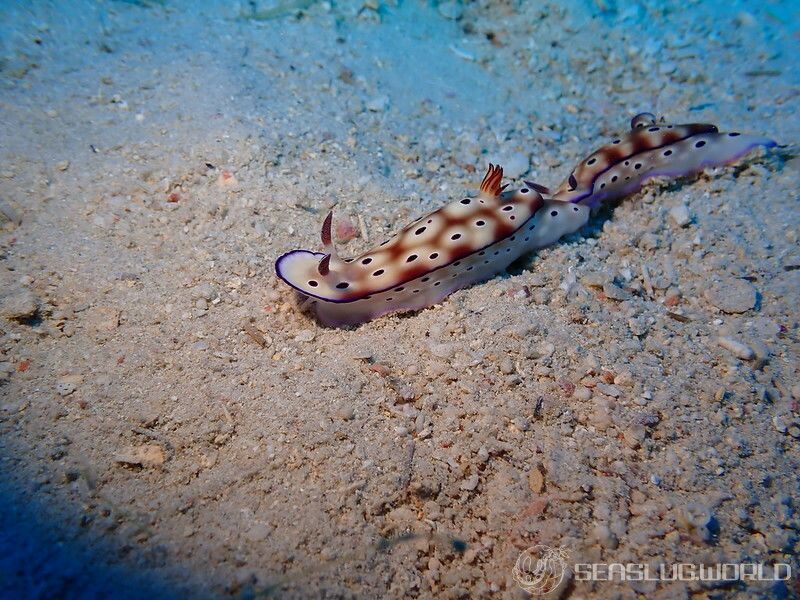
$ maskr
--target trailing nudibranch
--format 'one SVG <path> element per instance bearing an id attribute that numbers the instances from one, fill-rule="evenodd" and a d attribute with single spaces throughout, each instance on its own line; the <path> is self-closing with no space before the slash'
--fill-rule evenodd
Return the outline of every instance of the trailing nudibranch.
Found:
<path id="1" fill-rule="evenodd" d="M 276 264 L 277 275 L 307 299 L 320 322 L 331 326 L 355 325 L 391 312 L 416 310 L 435 304 L 458 289 L 492 277 L 522 255 L 555 242 L 563 236 L 577 231 L 587 223 L 591 210 L 604 201 L 615 200 L 640 188 L 647 179 L 660 176 L 681 176 L 733 162 L 758 146 L 775 147 L 773 140 L 736 133 L 721 134 L 713 124 L 657 125 L 654 116 L 645 112 L 633 118 L 630 132 L 584 158 L 552 195 L 546 187 L 526 181 L 528 187 L 515 191 L 504 191 L 502 167 L 490 165 L 477 196 L 460 199 L 416 220 L 389 240 L 353 259 L 339 259 L 331 236 L 332 213 L 328 214 L 322 228 L 323 254 L 301 249 L 281 255 Z"/>
<path id="2" fill-rule="evenodd" d="M 708 124 L 687 124 L 683 125 L 657 124 L 655 116 L 649 113 L 642 113 L 632 119 L 630 132 L 595 151 L 578 164 L 552 195 L 554 199 L 596 207 L 602 202 L 618 199 L 639 189 L 647 179 L 661 176 L 674 177 L 692 174 L 709 167 L 725 165 L 735 161 L 759 146 L 773 147 L 777 144 L 770 139 L 737 133 L 720 133 L 716 126 Z"/>
<path id="3" fill-rule="evenodd" d="M 357 324 L 391 312 L 416 310 L 435 304 L 458 289 L 489 278 L 503 270 L 518 257 L 532 250 L 552 244 L 564 235 L 580 229 L 588 220 L 590 208 L 545 198 L 532 186 L 511 192 L 504 191 L 501 166 L 490 165 L 477 196 L 460 199 L 416 220 L 389 240 L 353 259 L 340 259 L 336 252 L 331 235 L 332 213 L 328 214 L 322 228 L 323 254 L 300 249 L 281 255 L 276 266 L 278 276 L 309 299 L 318 319 L 325 324 L 338 326 Z"/>

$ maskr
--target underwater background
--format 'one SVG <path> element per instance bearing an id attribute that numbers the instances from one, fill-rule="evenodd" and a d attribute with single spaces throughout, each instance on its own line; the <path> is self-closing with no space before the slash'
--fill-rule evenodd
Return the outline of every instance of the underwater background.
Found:
<path id="1" fill-rule="evenodd" d="M 792 579 L 743 582 L 585 582 L 568 572 L 552 597 L 798 598 L 800 516 L 800 362 L 798 355 L 800 132 L 800 4 L 793 1 L 540 1 L 90 0 L 5 2 L 0 3 L 0 541 L 0 596 L 5 598 L 526 597 L 512 573 L 520 552 L 537 544 L 566 549 L 573 563 L 755 563 L 792 565 Z M 583 231 L 515 263 L 506 274 L 454 294 L 432 308 L 347 329 L 324 328 L 299 310 L 292 291 L 275 276 L 275 259 L 295 247 L 319 250 L 319 224 L 335 205 L 340 252 L 355 256 L 424 213 L 477 189 L 488 162 L 503 164 L 507 181 L 556 186 L 584 156 L 628 129 L 631 116 L 647 111 L 671 123 L 704 123 L 775 139 L 780 145 L 695 177 L 656 182 L 593 217 Z"/>

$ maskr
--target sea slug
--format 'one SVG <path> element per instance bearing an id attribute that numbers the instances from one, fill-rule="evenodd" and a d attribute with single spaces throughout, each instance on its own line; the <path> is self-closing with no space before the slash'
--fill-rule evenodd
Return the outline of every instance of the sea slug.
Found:
<path id="1" fill-rule="evenodd" d="M 327 215 L 320 232 L 324 251 L 297 250 L 281 255 L 276 264 L 277 275 L 304 297 L 321 323 L 333 326 L 355 325 L 392 312 L 418 310 L 438 302 L 456 290 L 487 279 L 506 269 L 517 257 L 553 243 L 585 226 L 592 210 L 602 202 L 617 199 L 638 189 L 649 178 L 660 176 L 680 176 L 732 162 L 758 146 L 774 147 L 773 140 L 734 133 L 722 134 L 712 124 L 656 125 L 654 116 L 645 112 L 632 120 L 630 132 L 586 157 L 554 192 L 529 181 L 520 190 L 506 191 L 502 184 L 503 168 L 490 164 L 477 196 L 461 198 L 412 222 L 392 238 L 354 258 L 339 258 L 332 237 L 332 212 Z"/>

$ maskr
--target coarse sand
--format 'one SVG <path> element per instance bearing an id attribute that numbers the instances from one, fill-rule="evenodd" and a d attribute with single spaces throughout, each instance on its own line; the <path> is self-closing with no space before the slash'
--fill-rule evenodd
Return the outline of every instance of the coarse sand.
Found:
<path id="1" fill-rule="evenodd" d="M 441 1 L 52 1 L 0 5 L 0 491 L 0 596 L 11 598 L 524 598 L 511 572 L 522 550 L 539 545 L 564 550 L 570 563 L 764 563 L 770 581 L 584 581 L 568 568 L 553 598 L 797 598 L 800 511 L 800 361 L 798 357 L 800 71 L 797 67 L 798 3 L 788 2 Z M 342 254 L 360 253 L 424 213 L 476 188 L 488 162 L 501 162 L 513 184 L 524 178 L 554 187 L 586 154 L 627 128 L 631 116 L 646 110 L 677 123 L 704 122 L 776 139 L 782 146 L 692 178 L 657 182 L 593 217 L 583 231 L 514 264 L 508 273 L 452 295 L 434 307 L 345 329 L 324 328 L 300 312 L 290 289 L 274 276 L 274 259 L 293 248 L 319 249 L 319 225 L 334 205 Z M 771 581 L 776 562 L 795 570 L 789 581 Z"/>

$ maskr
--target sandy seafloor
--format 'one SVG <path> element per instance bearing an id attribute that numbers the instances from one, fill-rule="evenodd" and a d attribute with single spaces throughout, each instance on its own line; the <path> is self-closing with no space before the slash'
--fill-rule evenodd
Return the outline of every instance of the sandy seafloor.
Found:
<path id="1" fill-rule="evenodd" d="M 74 0 L 0 5 L 0 551 L 0 595 L 5 598 L 404 598 L 524 597 L 511 575 L 519 552 L 536 544 L 565 548 L 574 563 L 790 563 L 794 580 L 774 583 L 583 582 L 568 574 L 554 594 L 572 598 L 785 598 L 798 596 L 800 393 L 798 349 L 800 282 L 798 3 L 787 2 L 472 2 L 300 2 L 309 8 L 239 19 L 246 2 L 127 2 Z M 501 160 L 518 184 L 523 176 L 554 187 L 584 155 L 628 127 L 630 117 L 645 109 L 674 122 L 711 122 L 730 130 L 773 136 L 783 147 L 686 180 L 655 183 L 594 218 L 582 232 L 515 264 L 509 273 L 454 294 L 435 307 L 342 330 L 323 328 L 297 311 L 291 292 L 274 274 L 275 257 L 293 248 L 318 248 L 321 219 L 334 204 L 340 232 L 357 231 L 341 252 L 360 253 L 421 214 L 476 188 L 487 162 Z M 423 536 L 381 551 L 380 540 L 408 532 Z M 430 531 L 463 539 L 468 549 L 460 554 Z"/>

